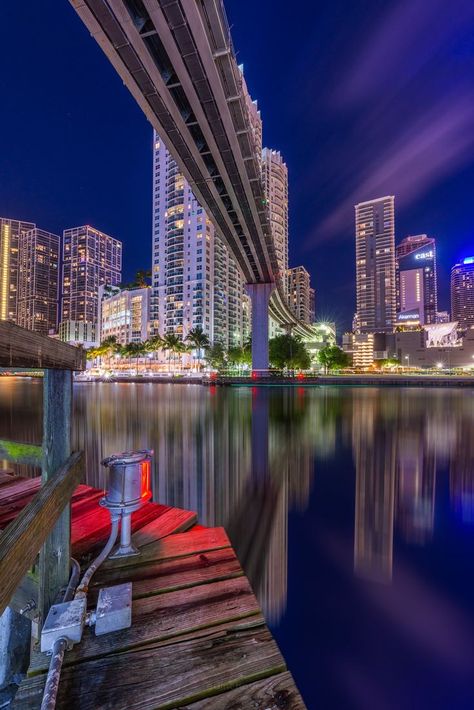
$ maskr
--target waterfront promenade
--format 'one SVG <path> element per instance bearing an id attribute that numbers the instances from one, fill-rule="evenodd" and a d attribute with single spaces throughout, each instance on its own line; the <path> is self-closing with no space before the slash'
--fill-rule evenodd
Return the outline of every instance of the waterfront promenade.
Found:
<path id="1" fill-rule="evenodd" d="M 216 373 L 201 375 L 196 374 L 188 375 L 162 376 L 145 375 L 98 378 L 80 381 L 88 384 L 96 382 L 123 383 L 142 383 L 187 385 L 224 386 L 320 386 L 329 385 L 352 386 L 393 386 L 416 387 L 474 387 L 474 376 L 470 374 L 465 375 L 437 374 L 429 372 L 425 374 L 420 373 L 386 374 L 342 374 L 314 375 L 310 374 L 255 376 L 223 375 Z"/>

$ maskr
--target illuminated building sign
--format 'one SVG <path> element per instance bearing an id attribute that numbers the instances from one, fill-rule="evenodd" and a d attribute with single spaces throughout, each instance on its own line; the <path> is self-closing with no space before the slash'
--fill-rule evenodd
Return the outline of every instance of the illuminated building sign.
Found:
<path id="1" fill-rule="evenodd" d="M 474 262 L 474 257 L 468 257 L 463 260 L 463 264 L 473 264 Z"/>
<path id="2" fill-rule="evenodd" d="M 412 309 L 407 311 L 401 312 L 397 314 L 397 322 L 400 323 L 412 322 L 413 323 L 420 323 L 420 315 L 418 309 Z"/>
<path id="3" fill-rule="evenodd" d="M 433 249 L 427 249 L 426 246 L 415 250 L 399 258 L 398 262 L 399 270 L 402 271 L 408 271 L 414 269 L 424 269 L 428 268 L 435 269 L 435 253 Z"/>

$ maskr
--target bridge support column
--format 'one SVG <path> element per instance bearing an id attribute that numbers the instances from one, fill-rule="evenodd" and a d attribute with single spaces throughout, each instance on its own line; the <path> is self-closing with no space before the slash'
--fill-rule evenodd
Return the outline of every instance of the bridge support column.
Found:
<path id="1" fill-rule="evenodd" d="M 246 285 L 246 290 L 248 295 L 251 300 L 252 312 L 252 372 L 258 375 L 267 375 L 269 367 L 269 315 L 268 308 L 271 295 L 275 287 L 274 283 L 257 283 Z"/>

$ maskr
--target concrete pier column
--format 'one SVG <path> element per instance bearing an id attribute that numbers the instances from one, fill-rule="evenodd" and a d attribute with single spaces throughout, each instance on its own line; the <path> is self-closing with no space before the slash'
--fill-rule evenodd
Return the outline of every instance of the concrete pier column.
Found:
<path id="1" fill-rule="evenodd" d="M 252 312 L 252 371 L 258 375 L 264 375 L 268 374 L 269 362 L 269 315 L 268 308 L 271 295 L 275 287 L 274 283 L 256 283 L 246 285 L 246 290 L 247 294 L 251 300 Z"/>

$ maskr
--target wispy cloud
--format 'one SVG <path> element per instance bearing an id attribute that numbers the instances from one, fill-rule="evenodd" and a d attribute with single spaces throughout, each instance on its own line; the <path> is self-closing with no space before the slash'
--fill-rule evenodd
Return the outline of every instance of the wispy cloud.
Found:
<path id="1" fill-rule="evenodd" d="M 373 27 L 360 37 L 355 57 L 347 57 L 341 65 L 340 80 L 328 96 L 326 110 L 338 121 L 344 121 L 348 127 L 347 134 L 334 155 L 334 169 L 329 168 L 327 177 L 332 193 L 327 212 L 312 229 L 306 240 L 308 248 L 325 241 L 352 234 L 353 206 L 359 201 L 394 193 L 399 207 L 408 207 L 446 179 L 474 160 L 474 46 L 471 38 L 474 30 L 474 3 L 470 0 L 453 0 L 452 4 L 441 0 L 403 0 L 387 10 Z M 466 71 L 466 61 L 473 72 Z"/>

